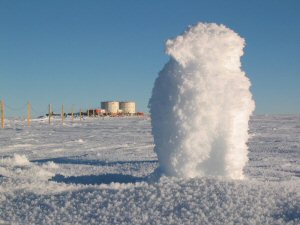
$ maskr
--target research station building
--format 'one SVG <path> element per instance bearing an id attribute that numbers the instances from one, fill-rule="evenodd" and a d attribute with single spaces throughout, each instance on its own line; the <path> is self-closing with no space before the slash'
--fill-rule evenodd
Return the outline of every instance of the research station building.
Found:
<path id="1" fill-rule="evenodd" d="M 136 113 L 136 106 L 135 102 L 131 101 L 128 101 L 124 102 L 120 102 L 119 105 L 119 109 L 123 112 L 121 113 L 128 114 L 132 114 Z"/>
<path id="2" fill-rule="evenodd" d="M 135 114 L 136 112 L 136 103 L 132 101 L 126 101 L 122 102 L 114 101 L 104 101 L 106 102 L 101 102 L 101 109 L 104 109 L 106 113 L 113 114 Z"/>

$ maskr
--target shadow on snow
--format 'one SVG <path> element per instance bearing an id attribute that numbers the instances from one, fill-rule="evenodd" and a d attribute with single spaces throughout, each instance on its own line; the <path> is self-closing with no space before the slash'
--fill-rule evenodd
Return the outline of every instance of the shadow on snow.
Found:
<path id="1" fill-rule="evenodd" d="M 74 184 L 82 184 L 89 185 L 117 183 L 133 183 L 145 181 L 145 182 L 149 181 L 149 176 L 143 177 L 135 177 L 130 175 L 118 174 L 107 174 L 95 175 L 73 176 L 65 177 L 64 175 L 57 174 L 48 181 L 54 181 L 59 183 Z M 58 158 L 53 158 L 37 160 L 33 160 L 30 162 L 37 163 L 41 163 L 52 162 L 60 164 L 80 164 L 98 166 L 114 166 L 127 164 L 131 164 L 138 167 L 142 164 L 148 163 L 153 164 L 157 164 L 158 162 L 157 160 L 153 160 L 131 161 L 104 161 L 94 160 L 80 159 L 64 157 Z"/>
<path id="2" fill-rule="evenodd" d="M 143 177 L 135 177 L 130 175 L 116 174 L 109 174 L 97 175 L 77 176 L 73 176 L 67 177 L 58 174 L 56 175 L 50 179 L 50 181 L 54 181 L 59 183 L 76 184 L 81 184 L 90 185 L 100 184 L 121 183 L 134 183 L 138 182 L 147 181 L 147 178 Z"/>
<path id="3" fill-rule="evenodd" d="M 37 163 L 41 163 L 52 162 L 60 164 L 82 164 L 86 165 L 105 166 L 111 166 L 127 164 L 134 164 L 153 163 L 158 163 L 158 160 L 153 160 L 135 161 L 106 161 L 92 160 L 78 159 L 74 159 L 66 157 L 61 157 L 59 158 L 53 158 L 37 160 L 33 160 L 30 162 Z"/>

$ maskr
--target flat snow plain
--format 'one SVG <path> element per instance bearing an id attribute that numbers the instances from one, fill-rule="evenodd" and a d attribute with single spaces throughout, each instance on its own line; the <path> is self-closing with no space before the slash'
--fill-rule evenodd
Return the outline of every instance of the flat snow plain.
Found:
<path id="1" fill-rule="evenodd" d="M 253 116 L 250 123 L 249 162 L 244 169 L 248 179 L 241 181 L 209 177 L 184 180 L 172 177 L 162 177 L 158 179 L 151 175 L 158 165 L 157 158 L 153 150 L 150 121 L 147 117 L 86 119 L 81 122 L 76 118 L 73 123 L 67 118 L 63 126 L 58 118 L 49 127 L 47 119 L 36 119 L 32 121 L 31 127 L 27 129 L 25 120 L 6 120 L 6 128 L 0 130 L 0 224 L 171 224 L 300 224 L 300 115 L 292 116 Z"/>

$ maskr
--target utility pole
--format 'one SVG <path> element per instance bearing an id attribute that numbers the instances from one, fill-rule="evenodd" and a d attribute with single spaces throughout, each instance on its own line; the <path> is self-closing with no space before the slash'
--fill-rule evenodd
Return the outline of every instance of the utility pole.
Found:
<path id="1" fill-rule="evenodd" d="M 30 116 L 31 112 L 30 102 L 28 100 L 27 107 L 27 123 L 28 127 L 30 127 L 30 123 L 31 115 Z"/>
<path id="2" fill-rule="evenodd" d="M 1 127 L 4 128 L 4 101 L 2 98 L 1 105 Z"/>
<path id="3" fill-rule="evenodd" d="M 80 122 L 82 119 L 82 109 L 80 107 Z"/>

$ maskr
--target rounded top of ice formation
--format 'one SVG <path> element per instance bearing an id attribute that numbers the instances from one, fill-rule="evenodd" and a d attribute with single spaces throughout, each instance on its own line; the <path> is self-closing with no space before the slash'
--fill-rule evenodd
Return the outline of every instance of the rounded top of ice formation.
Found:
<path id="1" fill-rule="evenodd" d="M 214 62 L 224 66 L 230 69 L 240 68 L 240 58 L 243 54 L 243 50 L 245 43 L 244 39 L 232 30 L 223 25 L 219 25 L 214 23 L 198 23 L 196 26 L 190 26 L 182 35 L 175 37 L 177 38 L 167 40 L 166 45 L 166 53 L 176 60 L 181 65 L 185 67 L 187 65 L 202 62 L 204 66 L 209 66 L 209 62 Z"/>

